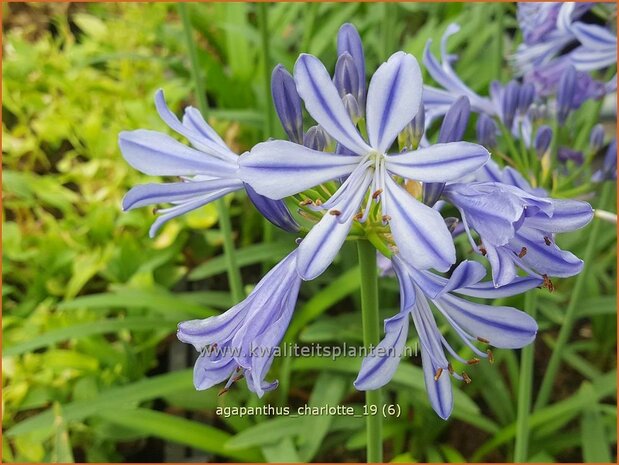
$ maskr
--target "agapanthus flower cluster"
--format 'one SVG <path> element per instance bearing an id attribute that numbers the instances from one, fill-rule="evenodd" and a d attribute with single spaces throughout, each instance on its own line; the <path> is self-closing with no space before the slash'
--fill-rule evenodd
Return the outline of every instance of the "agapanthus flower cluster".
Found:
<path id="1" fill-rule="evenodd" d="M 278 385 L 266 379 L 274 354 L 290 322 L 302 281 L 315 279 L 330 266 L 346 239 L 368 239 L 390 264 L 400 284 L 400 312 L 385 321 L 381 352 L 377 347 L 364 360 L 354 386 L 359 390 L 377 389 L 391 380 L 407 342 L 411 319 L 418 336 L 425 380 L 431 405 L 441 418 L 449 418 L 453 405 L 451 378 L 470 383 L 470 375 L 453 367 L 452 360 L 468 366 L 493 357 L 490 348 L 521 348 L 534 340 L 538 327 L 533 319 L 518 309 L 469 301 L 467 297 L 491 299 L 519 294 L 537 287 L 552 288 L 552 276 L 572 276 L 582 269 L 582 260 L 556 246 L 554 234 L 584 227 L 592 218 L 592 208 L 585 202 L 552 199 L 512 168 L 501 169 L 490 157 L 497 118 L 512 131 L 520 130 L 536 95 L 533 86 L 513 84 L 493 86 L 492 99 L 477 96 L 456 77 L 445 49 L 445 38 L 458 29 L 452 26 L 444 36 L 442 65 L 426 49 L 424 64 L 443 90 L 423 86 L 421 70 L 415 57 L 402 51 L 392 54 L 366 82 L 366 66 L 361 38 L 352 24 L 342 25 L 337 38 L 338 58 L 332 74 L 318 58 L 302 53 L 291 74 L 279 64 L 273 71 L 272 92 L 275 108 L 289 140 L 267 140 L 237 157 L 193 107 L 187 109 L 181 122 L 167 109 L 161 92 L 156 95 L 156 106 L 163 120 L 193 145 L 193 149 L 159 132 L 140 130 L 120 134 L 120 150 L 131 165 L 147 174 L 180 177 L 178 182 L 137 186 L 128 193 L 122 205 L 127 209 L 153 204 L 170 203 L 150 230 L 153 235 L 163 222 L 243 188 L 261 213 L 273 223 L 290 232 L 299 233 L 299 222 L 309 230 L 298 242 L 298 247 L 263 277 L 247 298 L 219 316 L 179 324 L 178 339 L 193 345 L 200 354 L 194 372 L 195 389 L 206 389 L 227 380 L 224 389 L 244 377 L 250 390 L 261 396 Z M 484 280 L 487 270 L 479 261 L 458 260 L 453 237 L 465 233 L 478 259 L 490 265 L 492 279 Z M 477 126 L 488 146 L 462 141 L 471 111 L 481 113 Z M 474 352 L 474 359 L 465 360 L 439 329 L 437 318 L 447 323 L 461 345 Z M 432 120 L 443 117 L 436 144 L 424 134 Z M 286 208 L 285 198 L 293 198 L 299 207 L 294 216 Z M 459 213 L 460 218 L 442 216 L 448 208 Z M 303 107 L 314 122 L 304 125 Z M 607 177 L 610 169 L 605 165 L 598 178 Z"/>

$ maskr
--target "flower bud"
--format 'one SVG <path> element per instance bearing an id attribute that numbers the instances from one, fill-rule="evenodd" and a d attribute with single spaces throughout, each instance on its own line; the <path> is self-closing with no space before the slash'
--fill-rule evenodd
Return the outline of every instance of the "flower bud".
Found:
<path id="1" fill-rule="evenodd" d="M 317 125 L 309 128 L 304 137 L 303 141 L 303 145 L 311 149 L 319 151 L 323 151 L 326 147 L 328 142 L 327 136 L 324 130 L 321 126 Z"/>
<path id="2" fill-rule="evenodd" d="M 558 149 L 557 156 L 558 160 L 563 163 L 567 163 L 568 161 L 572 161 L 579 166 L 583 164 L 584 160 L 584 155 L 582 152 L 578 151 L 565 147 L 561 147 Z"/>
<path id="3" fill-rule="evenodd" d="M 533 102 L 535 97 L 535 86 L 531 83 L 526 83 L 521 86 L 518 101 L 518 112 L 522 115 L 526 114 L 527 111 Z"/>
<path id="4" fill-rule="evenodd" d="M 543 157 L 549 149 L 552 141 L 553 133 L 552 129 L 549 126 L 545 125 L 539 128 L 535 138 L 534 145 L 536 153 L 539 158 Z"/>
<path id="5" fill-rule="evenodd" d="M 342 100 L 343 104 L 349 115 L 351 119 L 355 124 L 362 118 L 362 114 L 357 100 L 353 95 L 349 93 L 344 96 Z"/>
<path id="6" fill-rule="evenodd" d="M 497 128 L 496 124 L 492 118 L 485 114 L 481 113 L 478 118 L 476 128 L 477 139 L 480 144 L 487 148 L 492 148 L 496 147 L 496 136 Z"/>
<path id="7" fill-rule="evenodd" d="M 467 97 L 461 96 L 454 102 L 445 115 L 440 130 L 438 138 L 438 143 L 443 143 L 459 141 L 462 139 L 467 126 L 470 114 L 470 103 Z"/>
<path id="8" fill-rule="evenodd" d="M 593 128 L 590 134 L 589 145 L 591 152 L 597 152 L 604 144 L 604 127 L 600 124 L 596 124 Z"/>
<path id="9" fill-rule="evenodd" d="M 338 56 L 348 53 L 352 57 L 358 77 L 358 93 L 354 94 L 359 104 L 360 108 L 364 108 L 366 87 L 365 76 L 365 60 L 363 47 L 361 39 L 357 30 L 351 23 L 345 23 L 339 28 L 337 39 L 337 50 Z"/>
<path id="10" fill-rule="evenodd" d="M 507 84 L 503 90 L 501 101 L 502 118 L 505 125 L 510 131 L 513 126 L 514 120 L 518 106 L 520 93 L 520 86 L 516 81 L 512 80 Z"/>
<path id="11" fill-rule="evenodd" d="M 569 65 L 561 77 L 558 85 L 557 96 L 557 118 L 559 123 L 563 124 L 567 118 L 572 108 L 573 104 L 576 87 L 576 70 L 573 65 Z"/>
<path id="12" fill-rule="evenodd" d="M 271 81 L 271 89 L 272 97 L 276 112 L 285 131 L 290 140 L 300 144 L 303 140 L 303 121 L 301 100 L 298 94 L 294 80 L 291 74 L 281 65 L 277 65 L 273 71 Z"/>
<path id="13" fill-rule="evenodd" d="M 334 84 L 340 95 L 342 97 L 348 94 L 352 94 L 352 96 L 359 96 L 359 76 L 353 58 L 348 52 L 345 52 L 339 56 L 336 65 L 333 80 Z"/>

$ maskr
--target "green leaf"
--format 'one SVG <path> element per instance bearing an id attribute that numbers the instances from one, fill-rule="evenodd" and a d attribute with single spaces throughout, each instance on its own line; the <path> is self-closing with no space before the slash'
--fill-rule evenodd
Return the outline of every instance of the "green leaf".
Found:
<path id="1" fill-rule="evenodd" d="M 302 462 L 294 445 L 293 441 L 290 437 L 286 437 L 276 443 L 266 445 L 262 447 L 262 451 L 265 458 L 269 463 L 298 463 Z"/>
<path id="2" fill-rule="evenodd" d="M 581 437 L 583 458 L 584 462 L 591 463 L 610 463 L 612 460 L 610 449 L 610 445 L 607 441 L 607 435 L 602 417 L 595 402 L 592 402 L 585 410 L 581 420 Z M 595 399 L 595 394 L 590 384 L 584 384 L 582 390 L 583 395 L 591 399 Z"/>
<path id="3" fill-rule="evenodd" d="M 192 385 L 193 368 L 184 370 L 148 378 L 123 386 L 116 387 L 103 391 L 97 398 L 70 402 L 62 406 L 63 414 L 65 422 L 79 421 L 106 410 L 111 409 L 117 410 L 121 407 L 139 403 L 168 395 L 177 391 L 186 389 L 188 385 Z M 5 433 L 9 436 L 17 436 L 43 429 L 48 429 L 52 427 L 54 419 L 53 411 L 49 409 L 45 411 L 30 417 L 12 427 Z"/>
<path id="4" fill-rule="evenodd" d="M 74 459 L 66 425 L 62 416 L 60 404 L 55 403 L 53 408 L 55 416 L 54 423 L 54 430 L 55 430 L 53 442 L 52 459 L 51 461 L 57 463 L 73 463 Z"/>
<path id="5" fill-rule="evenodd" d="M 290 242 L 278 242 L 266 243 L 249 246 L 245 248 L 239 249 L 235 252 L 238 266 L 245 266 L 262 262 L 266 260 L 279 260 L 289 253 L 292 247 Z M 225 272 L 227 265 L 224 256 L 218 256 L 195 268 L 189 274 L 188 279 L 193 281 L 207 278 Z"/>
<path id="6" fill-rule="evenodd" d="M 252 462 L 259 462 L 262 458 L 258 451 L 231 451 L 222 447 L 231 435 L 213 427 L 165 413 L 141 408 L 129 410 L 100 411 L 97 415 L 107 421 L 142 433 L 185 445 L 231 459 Z"/>

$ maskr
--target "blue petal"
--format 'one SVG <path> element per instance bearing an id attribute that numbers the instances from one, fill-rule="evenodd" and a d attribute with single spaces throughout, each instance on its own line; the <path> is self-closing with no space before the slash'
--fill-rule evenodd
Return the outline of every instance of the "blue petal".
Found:
<path id="1" fill-rule="evenodd" d="M 593 210 L 589 203 L 573 200 L 559 200 L 552 199 L 553 209 L 552 217 L 540 214 L 527 218 L 524 223 L 526 227 L 537 229 L 547 232 L 567 232 L 582 228 L 588 224 L 593 217 Z"/>
<path id="2" fill-rule="evenodd" d="M 489 152 L 480 145 L 467 142 L 452 142 L 454 143 L 439 144 L 398 155 L 385 156 L 388 171 L 403 177 L 424 182 L 441 182 L 452 181 L 471 173 L 485 164 L 489 158 Z"/>
<path id="3" fill-rule="evenodd" d="M 223 140 L 206 121 L 198 109 L 190 106 L 186 108 L 183 116 L 182 123 L 184 126 L 201 135 L 201 137 L 207 140 L 212 144 L 232 153 Z M 235 158 L 237 156 L 233 154 Z"/>
<path id="4" fill-rule="evenodd" d="M 323 64 L 313 55 L 302 54 L 295 64 L 294 75 L 297 89 L 305 104 L 307 110 L 317 123 L 321 125 L 330 136 L 357 154 L 365 154 L 372 150 L 363 140 L 354 126 L 346 111 L 336 88 Z"/>
<path id="5" fill-rule="evenodd" d="M 303 143 L 303 118 L 301 100 L 297 92 L 294 80 L 291 74 L 281 65 L 277 65 L 272 72 L 271 85 L 271 92 L 273 101 L 277 114 L 284 129 L 290 140 L 299 144 Z"/>
<path id="6" fill-rule="evenodd" d="M 193 375 L 194 385 L 196 390 L 205 390 L 228 379 L 233 373 L 237 365 L 232 357 L 227 357 L 213 360 L 207 353 L 202 353 L 195 362 Z"/>
<path id="7" fill-rule="evenodd" d="M 474 337 L 482 338 L 488 341 L 492 346 L 500 348 L 520 348 L 526 346 L 534 340 L 537 332 L 537 324 L 534 319 L 524 312 L 511 307 L 486 305 L 475 303 L 450 295 L 445 295 L 436 301 L 437 307 L 441 312 Z"/>
<path id="8" fill-rule="evenodd" d="M 456 290 L 454 292 L 467 296 L 492 299 L 506 297 L 521 294 L 527 291 L 540 286 L 543 282 L 543 280 L 536 277 L 517 277 L 508 284 L 497 288 L 492 281 L 488 281 L 470 285 Z"/>
<path id="9" fill-rule="evenodd" d="M 452 237 L 440 213 L 418 201 L 396 183 L 395 183 L 388 174 L 385 178 L 386 196 L 383 211 L 391 217 L 390 221 L 391 231 L 401 256 L 406 262 L 419 269 L 435 268 L 440 271 L 446 271 L 455 261 L 455 249 Z"/>
<path id="10" fill-rule="evenodd" d="M 526 247 L 527 251 L 526 255 L 522 258 L 523 262 L 541 274 L 546 274 L 550 276 L 565 277 L 573 276 L 579 273 L 582 269 L 584 262 L 570 252 L 561 250 L 556 244 L 552 243 L 547 246 L 544 237 L 544 233 L 524 227 L 522 227 L 510 244 L 514 249 L 519 250 L 523 247 Z"/>
<path id="11" fill-rule="evenodd" d="M 191 126 L 182 124 L 176 116 L 168 107 L 166 103 L 163 91 L 160 89 L 156 92 L 155 99 L 155 105 L 158 113 L 162 120 L 172 129 L 189 140 L 195 148 L 212 156 L 233 162 L 236 161 L 237 155 L 232 152 L 206 122 L 199 116 L 202 121 L 202 125 L 207 127 L 215 137 L 205 137 L 204 131 L 200 131 Z"/>
<path id="12" fill-rule="evenodd" d="M 354 383 L 355 388 L 362 391 L 379 389 L 390 381 L 395 373 L 400 362 L 406 343 L 408 333 L 409 321 L 409 312 L 405 311 L 399 313 L 395 316 L 385 321 L 386 335 L 380 342 L 363 360 L 360 371 Z"/>
<path id="13" fill-rule="evenodd" d="M 299 226 L 292 216 L 284 201 L 280 200 L 273 200 L 259 194 L 249 185 L 245 183 L 245 188 L 249 198 L 260 213 L 269 221 L 276 226 L 288 232 L 294 233 L 299 231 Z"/>
<path id="14" fill-rule="evenodd" d="M 153 175 L 180 176 L 187 176 L 199 174 L 206 174 L 221 177 L 233 177 L 237 168 L 235 164 L 212 157 L 186 146 L 167 135 L 154 131 L 140 129 L 129 132 L 121 132 L 119 136 L 119 145 L 124 158 L 134 168 L 146 174 Z"/>
<path id="15" fill-rule="evenodd" d="M 182 342 L 192 344 L 197 351 L 202 351 L 205 347 L 216 343 L 221 344 L 225 341 L 230 340 L 244 322 L 247 306 L 251 304 L 252 300 L 248 298 L 222 314 L 204 319 L 196 319 L 183 322 L 178 325 L 177 337 Z"/>
<path id="16" fill-rule="evenodd" d="M 421 354 L 424 377 L 426 388 L 431 405 L 435 412 L 444 420 L 448 419 L 453 409 L 453 396 L 450 376 L 446 373 L 441 376 L 435 381 L 434 377 L 439 367 L 434 366 L 429 355 L 422 348 Z"/>
<path id="17" fill-rule="evenodd" d="M 368 91 L 366 113 L 366 124 L 370 145 L 381 153 L 386 152 L 402 129 L 412 120 L 418 111 L 421 102 L 422 88 L 422 78 L 418 63 L 412 55 L 401 52 L 397 52 L 390 57 L 388 61 L 380 66 L 373 76 Z"/>
<path id="18" fill-rule="evenodd" d="M 214 180 L 202 181 L 194 182 L 194 181 L 159 184 L 151 183 L 135 186 L 124 196 L 122 203 L 123 210 L 129 210 L 145 206 L 154 204 L 186 201 L 195 198 L 221 190 L 230 188 L 239 189 L 243 186 L 242 182 L 234 179 L 216 179 Z"/>
<path id="19" fill-rule="evenodd" d="M 507 285 L 515 279 L 517 275 L 515 264 L 515 255 L 511 249 L 503 247 L 495 247 L 491 245 L 487 245 L 486 248 L 487 258 L 492 269 L 492 277 L 495 286 L 500 287 Z"/>
<path id="20" fill-rule="evenodd" d="M 356 156 L 340 157 L 317 151 L 286 141 L 270 141 L 257 144 L 249 153 L 243 154 L 239 159 L 240 168 L 238 174 L 241 179 L 252 187 L 257 193 L 273 199 L 281 199 L 313 187 L 329 180 L 350 174 L 359 163 L 361 157 Z"/>

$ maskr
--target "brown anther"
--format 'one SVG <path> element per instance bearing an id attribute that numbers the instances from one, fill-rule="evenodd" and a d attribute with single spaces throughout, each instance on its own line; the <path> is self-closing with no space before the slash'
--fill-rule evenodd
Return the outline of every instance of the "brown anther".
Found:
<path id="1" fill-rule="evenodd" d="M 480 363 L 480 359 L 477 358 L 473 358 L 467 361 L 468 366 L 469 365 L 475 365 L 479 363 Z"/>
<path id="2" fill-rule="evenodd" d="M 548 292 L 553 292 L 555 289 L 554 285 L 548 275 L 545 274 L 541 277 L 543 277 L 543 287 L 548 289 L 550 291 Z"/>
<path id="3" fill-rule="evenodd" d="M 363 212 L 358 212 L 360 213 L 355 214 L 353 218 L 354 220 L 358 221 L 362 219 L 363 217 Z"/>
<path id="4" fill-rule="evenodd" d="M 551 240 L 548 236 L 544 236 L 544 239 L 546 246 L 550 246 L 552 245 L 552 241 Z"/>
<path id="5" fill-rule="evenodd" d="M 382 215 L 382 219 L 383 223 L 387 223 L 391 220 L 391 216 L 387 215 Z"/>
<path id="6" fill-rule="evenodd" d="M 299 202 L 299 206 L 303 207 L 309 205 L 313 203 L 314 202 L 310 199 L 306 199 Z"/>
<path id="7" fill-rule="evenodd" d="M 240 366 L 238 366 L 235 370 L 236 372 L 240 372 L 242 371 L 242 367 Z"/>
<path id="8" fill-rule="evenodd" d="M 443 368 L 441 368 L 439 367 L 436 372 L 434 376 L 434 380 L 437 381 L 439 380 L 443 372 Z"/>
<path id="9" fill-rule="evenodd" d="M 450 362 L 449 364 L 448 362 L 447 368 L 449 373 L 453 375 L 454 371 L 453 367 Z"/>
<path id="10" fill-rule="evenodd" d="M 240 374 L 240 375 L 232 379 L 232 383 L 235 383 L 244 378 L 244 374 Z"/>
<path id="11" fill-rule="evenodd" d="M 489 340 L 486 339 L 481 337 L 477 337 L 477 340 L 482 343 L 487 344 L 489 343 Z"/>
<path id="12" fill-rule="evenodd" d="M 339 216 L 341 215 L 341 211 L 337 210 L 331 210 L 330 209 L 329 214 L 335 216 Z"/>
<path id="13" fill-rule="evenodd" d="M 493 352 L 489 349 L 487 349 L 486 354 L 487 352 L 488 360 L 488 361 L 490 364 L 494 364 L 494 357 Z"/>
<path id="14" fill-rule="evenodd" d="M 321 199 L 317 199 L 314 201 L 314 205 L 316 206 L 320 206 L 322 205 L 322 201 Z"/>
<path id="15" fill-rule="evenodd" d="M 527 248 L 523 246 L 518 254 L 519 259 L 520 258 L 523 258 L 527 253 Z"/>
<path id="16" fill-rule="evenodd" d="M 152 210 L 152 214 L 154 215 L 158 215 L 157 214 L 160 209 L 156 207 L 155 206 Z"/>
<path id="17" fill-rule="evenodd" d="M 472 380 L 468 375 L 467 373 L 463 371 L 461 375 L 463 379 L 466 384 L 470 384 L 472 381 Z"/>
<path id="18" fill-rule="evenodd" d="M 487 255 L 487 251 L 485 247 L 481 246 L 479 246 L 479 252 L 483 255 L 481 256 L 485 256 Z"/>
<path id="19" fill-rule="evenodd" d="M 219 391 L 218 396 L 221 396 L 229 391 L 229 389 L 228 388 L 224 388 Z"/>
<path id="20" fill-rule="evenodd" d="M 375 199 L 376 199 L 382 194 L 383 190 L 384 189 L 378 189 L 372 194 L 372 198 Z"/>

